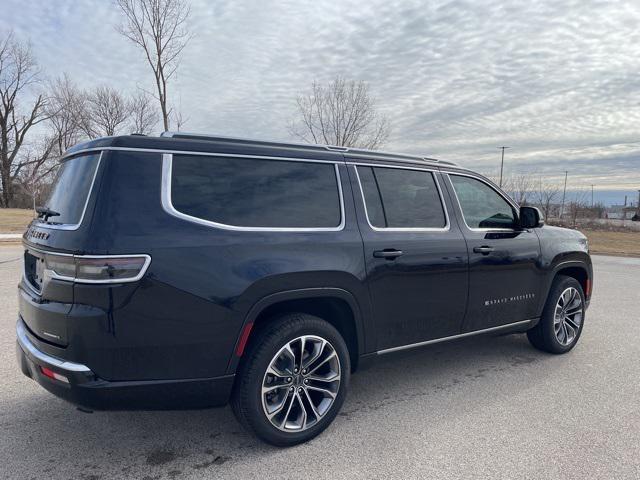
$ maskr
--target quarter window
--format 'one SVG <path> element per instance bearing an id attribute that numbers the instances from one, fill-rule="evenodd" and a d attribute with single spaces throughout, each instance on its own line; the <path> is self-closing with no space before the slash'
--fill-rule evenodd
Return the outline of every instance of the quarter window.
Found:
<path id="1" fill-rule="evenodd" d="M 362 185 L 369 222 L 373 227 L 382 228 L 446 228 L 446 218 L 434 177 L 431 172 L 415 170 L 383 167 L 357 167 L 360 180 Z"/>
<path id="2" fill-rule="evenodd" d="M 468 227 L 473 228 L 514 228 L 515 222 L 515 215 L 512 206 L 499 194 L 495 190 L 485 183 L 481 181 L 470 177 L 454 175 L 449 175 L 460 204 L 465 221 Z"/>
<path id="3" fill-rule="evenodd" d="M 198 218 L 230 226 L 276 228 L 337 228 L 341 223 L 341 207 L 335 164 L 238 158 L 175 155 L 172 162 L 171 187 L 171 201 L 177 211 Z"/>

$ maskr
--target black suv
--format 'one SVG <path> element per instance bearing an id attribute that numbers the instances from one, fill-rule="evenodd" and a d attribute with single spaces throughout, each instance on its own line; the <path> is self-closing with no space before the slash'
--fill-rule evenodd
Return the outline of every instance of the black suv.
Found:
<path id="1" fill-rule="evenodd" d="M 286 144 L 165 132 L 161 137 L 127 136 L 104 138 L 77 145 L 66 153 L 48 201 L 24 235 L 24 275 L 19 285 L 18 356 L 22 371 L 52 393 L 87 409 L 197 408 L 231 403 L 239 421 L 261 438 L 275 445 L 290 445 L 312 439 L 332 422 L 344 401 L 351 374 L 367 360 L 392 352 L 484 333 L 526 333 L 534 347 L 553 353 L 569 352 L 580 337 L 591 292 L 592 270 L 586 238 L 578 232 L 544 225 L 537 208 L 520 207 L 487 178 L 451 163 L 421 157 L 324 146 Z"/>

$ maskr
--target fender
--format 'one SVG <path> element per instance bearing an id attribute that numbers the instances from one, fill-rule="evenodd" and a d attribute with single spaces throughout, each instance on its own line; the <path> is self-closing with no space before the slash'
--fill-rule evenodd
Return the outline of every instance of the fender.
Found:
<path id="1" fill-rule="evenodd" d="M 234 349 L 227 368 L 227 372 L 232 374 L 236 371 L 240 358 L 236 353 L 241 341 L 246 341 L 250 333 L 249 327 L 265 309 L 272 305 L 286 301 L 314 298 L 331 298 L 343 300 L 348 304 L 352 311 L 355 322 L 358 349 L 357 355 L 362 356 L 365 342 L 363 321 L 359 304 L 353 294 L 345 289 L 333 287 L 313 287 L 311 288 L 306 288 L 282 291 L 265 296 L 253 304 L 246 315 L 235 344 Z"/>
<path id="2" fill-rule="evenodd" d="M 561 260 L 556 257 L 551 264 L 548 272 L 545 289 L 545 296 L 541 299 L 540 314 L 541 314 L 547 299 L 552 283 L 559 271 L 567 268 L 574 267 L 584 270 L 588 278 L 592 283 L 593 279 L 593 272 L 590 259 L 585 253 L 585 258 L 581 259 Z M 590 298 L 589 296 L 587 299 L 587 305 L 588 305 Z M 578 254 L 583 252 L 573 252 Z"/>
<path id="3" fill-rule="evenodd" d="M 590 279 L 592 276 L 591 269 L 590 265 L 586 262 L 582 260 L 569 260 L 567 261 L 562 261 L 555 264 L 552 269 L 551 274 L 554 276 L 559 271 L 568 267 L 578 267 L 584 269 Z"/>

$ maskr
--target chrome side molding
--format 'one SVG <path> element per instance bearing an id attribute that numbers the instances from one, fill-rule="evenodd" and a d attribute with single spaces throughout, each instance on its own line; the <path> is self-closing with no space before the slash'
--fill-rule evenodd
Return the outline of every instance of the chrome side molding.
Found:
<path id="1" fill-rule="evenodd" d="M 530 319 L 480 330 L 473 331 L 451 336 L 426 341 L 380 350 L 375 353 L 379 355 L 415 348 L 428 345 L 451 341 L 463 338 L 505 329 L 522 325 L 523 326 L 533 323 L 536 319 Z"/>

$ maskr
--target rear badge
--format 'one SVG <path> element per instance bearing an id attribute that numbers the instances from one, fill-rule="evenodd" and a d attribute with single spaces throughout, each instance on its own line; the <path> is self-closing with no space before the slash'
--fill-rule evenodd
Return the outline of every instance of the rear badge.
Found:
<path id="1" fill-rule="evenodd" d="M 57 340 L 61 340 L 61 337 L 58 335 L 53 334 L 45 331 L 42 331 L 42 334 L 45 336 L 56 339 Z"/>
<path id="2" fill-rule="evenodd" d="M 50 234 L 47 232 L 41 231 L 36 229 L 32 227 L 28 230 L 27 234 L 27 238 L 29 238 L 41 240 L 46 240 L 49 238 Z"/>

